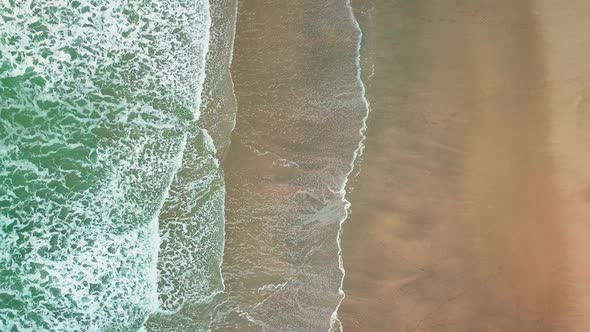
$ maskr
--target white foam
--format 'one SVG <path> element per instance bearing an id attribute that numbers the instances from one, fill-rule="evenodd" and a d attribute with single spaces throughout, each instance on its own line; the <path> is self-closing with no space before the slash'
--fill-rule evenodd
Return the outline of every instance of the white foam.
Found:
<path id="1" fill-rule="evenodd" d="M 24 303 L 22 310 L 0 309 L 1 329 L 73 331 L 127 330 L 137 328 L 149 313 L 157 309 L 156 276 L 156 258 L 159 245 L 157 216 L 186 146 L 187 134 L 198 115 L 208 28 L 201 1 L 158 1 L 139 3 L 117 0 L 41 1 L 24 0 L 16 2 L 0 2 L 0 12 L 13 20 L 0 18 L 0 31 L 9 43 L 3 43 L 1 64 L 9 63 L 0 74 L 0 78 L 16 81 L 13 97 L 0 99 L 0 131 L 7 134 L 0 138 L 0 181 L 11 181 L 10 176 L 21 174 L 26 180 L 24 185 L 7 182 L 1 183 L 0 200 L 10 202 L 10 211 L 0 211 L 0 268 L 15 274 L 16 278 L 7 280 L 4 287 L 24 285 L 22 291 L 0 290 Z M 31 319 L 32 315 L 40 315 L 40 320 Z"/>
<path id="2" fill-rule="evenodd" d="M 354 25 L 355 29 L 358 33 L 356 65 L 357 69 L 356 77 L 358 85 L 361 90 L 362 94 L 363 103 L 366 109 L 366 113 L 362 120 L 362 127 L 359 129 L 360 139 L 357 147 L 354 152 L 350 167 L 339 190 L 342 201 L 345 207 L 345 216 L 339 221 L 339 229 L 337 237 L 338 253 L 338 258 L 339 268 L 342 274 L 339 290 L 340 300 L 337 305 L 331 316 L 330 331 L 342 330 L 342 326 L 338 316 L 338 311 L 341 304 L 345 297 L 345 293 L 343 289 L 346 272 L 344 266 L 341 238 L 343 230 L 343 225 L 348 217 L 351 204 L 346 198 L 346 187 L 349 177 L 355 168 L 355 164 L 362 154 L 364 147 L 365 133 L 367 129 L 367 122 L 370 110 L 370 105 L 366 95 L 366 89 L 362 79 L 361 52 L 363 33 L 359 23 L 354 14 L 354 10 L 350 0 L 346 2 L 350 14 L 350 18 Z"/>
<path id="3" fill-rule="evenodd" d="M 238 0 L 236 0 L 234 8 L 232 32 L 230 45 L 232 45 L 230 51 L 229 64 L 228 68 L 231 68 L 233 61 L 233 45 L 235 44 L 236 32 L 237 21 L 238 9 Z M 231 71 L 229 72 L 232 94 L 234 103 L 234 107 L 237 112 L 237 98 L 235 94 L 235 85 L 232 78 Z M 233 119 L 230 133 L 234 131 L 237 121 L 234 115 Z"/>

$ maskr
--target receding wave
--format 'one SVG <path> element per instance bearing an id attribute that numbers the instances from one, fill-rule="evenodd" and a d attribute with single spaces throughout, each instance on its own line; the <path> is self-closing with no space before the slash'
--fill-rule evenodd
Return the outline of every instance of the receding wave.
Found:
<path id="1" fill-rule="evenodd" d="M 225 183 L 219 160 L 229 146 L 229 137 L 233 128 L 236 107 L 229 67 L 233 42 L 236 4 L 234 0 L 212 2 L 209 9 L 211 20 L 210 34 L 198 125 L 203 129 L 189 135 L 188 141 L 193 143 L 187 145 L 181 165 L 171 186 L 170 193 L 160 215 L 160 229 L 162 240 L 158 262 L 161 309 L 147 321 L 147 330 L 162 331 L 208 331 L 213 310 L 224 287 L 220 269 L 222 262 L 225 237 L 224 226 Z"/>
<path id="2" fill-rule="evenodd" d="M 359 51 L 361 34 L 347 1 L 341 0 L 296 1 L 282 0 L 240 1 L 234 56 L 232 67 L 238 106 L 236 127 L 224 167 L 227 191 L 226 200 L 226 242 L 223 268 L 226 290 L 216 310 L 212 326 L 213 330 L 264 331 L 326 331 L 339 328 L 336 310 L 343 296 L 342 286 L 343 270 L 340 254 L 339 237 L 349 204 L 344 198 L 346 180 L 361 149 L 359 144 L 368 110 L 359 71 Z"/>

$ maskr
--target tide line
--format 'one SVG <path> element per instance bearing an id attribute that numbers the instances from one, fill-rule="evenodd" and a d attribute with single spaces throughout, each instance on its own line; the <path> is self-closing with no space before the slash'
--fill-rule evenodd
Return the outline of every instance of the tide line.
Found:
<path id="1" fill-rule="evenodd" d="M 339 288 L 340 300 L 331 316 L 330 327 L 330 332 L 343 331 L 342 326 L 338 316 L 338 311 L 340 306 L 346 295 L 343 288 L 346 272 L 344 267 L 342 245 L 341 241 L 343 230 L 343 225 L 346 221 L 349 215 L 349 211 L 351 204 L 346 197 L 346 186 L 350 176 L 354 170 L 356 162 L 362 155 L 364 148 L 364 142 L 366 138 L 365 133 L 367 129 L 367 123 L 370 110 L 370 104 L 366 96 L 366 90 L 365 85 L 362 79 L 361 54 L 361 50 L 363 38 L 363 33 L 359 23 L 355 16 L 353 7 L 350 0 L 346 0 L 346 5 L 349 11 L 350 18 L 354 27 L 358 34 L 358 38 L 356 52 L 356 69 L 357 67 L 356 77 L 357 83 L 361 91 L 362 99 L 364 106 L 365 114 L 362 120 L 362 125 L 359 131 L 360 138 L 357 147 L 354 152 L 350 167 L 346 175 L 339 191 L 345 210 L 345 216 L 339 221 L 339 228 L 337 236 L 338 256 L 339 269 L 342 273 L 342 276 Z"/>

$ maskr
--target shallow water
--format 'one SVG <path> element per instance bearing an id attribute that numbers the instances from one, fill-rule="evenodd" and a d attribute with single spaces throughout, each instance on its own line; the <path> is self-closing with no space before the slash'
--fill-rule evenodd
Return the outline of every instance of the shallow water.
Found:
<path id="1" fill-rule="evenodd" d="M 209 329 L 212 312 L 218 297 L 224 288 L 220 267 L 222 263 L 224 240 L 224 221 L 225 185 L 218 157 L 222 157 L 229 144 L 230 133 L 233 128 L 236 108 L 229 71 L 235 22 L 236 1 L 215 1 L 210 7 L 211 23 L 210 34 L 198 125 L 203 128 L 201 133 L 190 138 L 195 144 L 186 146 L 182 163 L 171 186 L 169 195 L 159 217 L 159 226 L 162 239 L 158 259 L 160 306 L 159 312 L 151 316 L 146 326 L 151 331 L 200 331 Z"/>
<path id="2" fill-rule="evenodd" d="M 334 312 L 342 296 L 340 285 L 343 272 L 340 267 L 338 241 L 340 223 L 347 213 L 342 189 L 361 138 L 360 131 L 367 111 L 357 73 L 358 46 L 360 34 L 347 3 L 343 1 L 255 1 L 239 3 L 237 29 L 232 70 L 238 104 L 237 121 L 230 150 L 224 163 L 227 191 L 226 243 L 223 270 L 226 286 L 226 296 L 218 309 L 213 330 L 322 331 L 338 325 Z"/>

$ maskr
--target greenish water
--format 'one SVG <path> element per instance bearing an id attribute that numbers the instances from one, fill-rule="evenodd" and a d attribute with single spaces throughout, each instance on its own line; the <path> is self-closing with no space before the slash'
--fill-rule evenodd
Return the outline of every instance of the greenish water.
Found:
<path id="1" fill-rule="evenodd" d="M 155 313 L 147 327 L 151 330 L 165 329 L 165 313 L 177 311 L 183 304 L 203 304 L 222 288 L 219 267 L 223 245 L 223 180 L 209 134 L 199 126 L 198 119 L 211 20 L 207 1 L 8 0 L 0 2 L 0 331 L 131 331 L 140 329 L 151 314 Z"/>
<path id="2" fill-rule="evenodd" d="M 240 2 L 235 62 L 236 94 L 241 107 L 236 121 L 236 98 L 229 68 L 232 61 L 237 0 L 0 0 L 0 331 L 103 331 L 107 332 L 162 331 L 323 331 L 340 329 L 337 310 L 344 293 L 340 234 L 350 206 L 345 196 L 346 183 L 359 153 L 368 109 L 360 76 L 359 51 L 362 36 L 348 1 L 326 0 L 307 2 L 280 1 Z M 226 156 L 224 174 L 219 163 Z"/>

